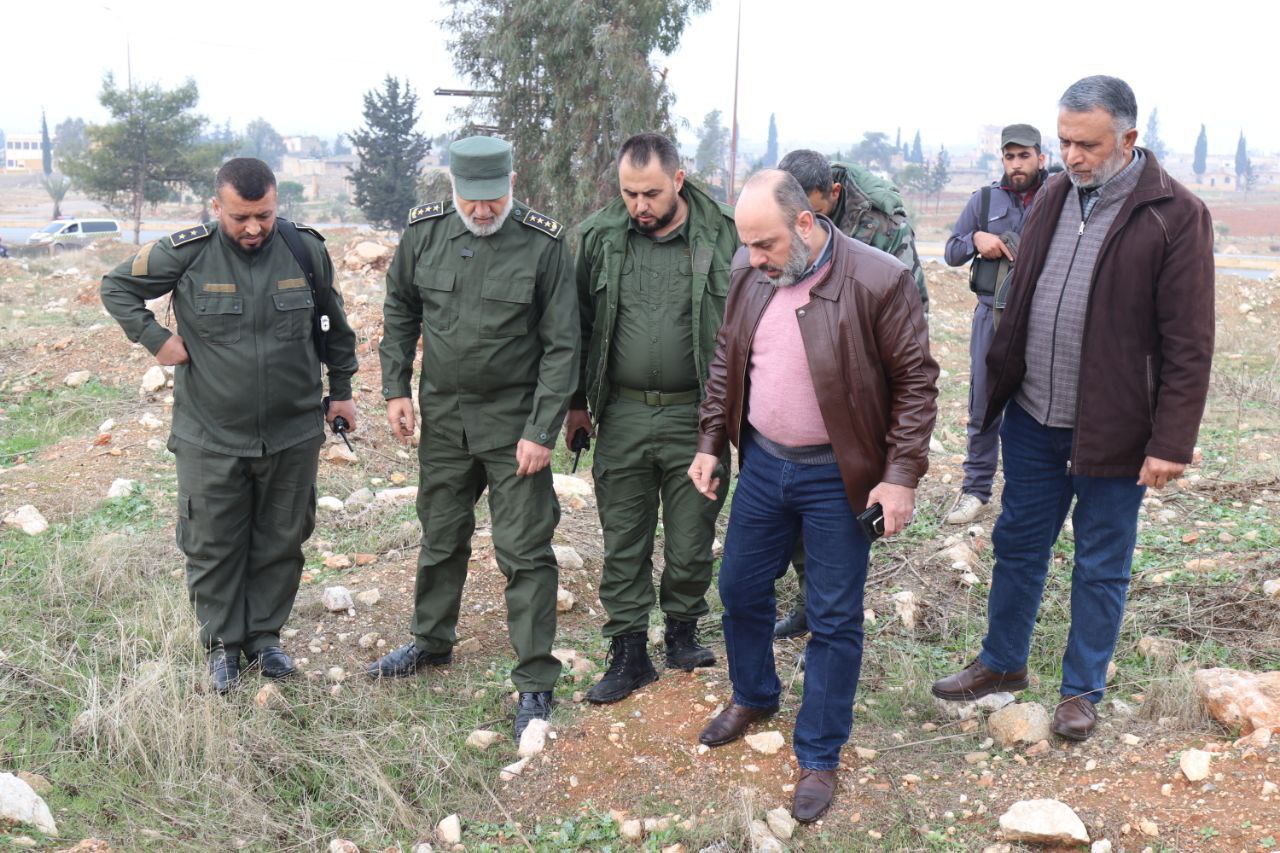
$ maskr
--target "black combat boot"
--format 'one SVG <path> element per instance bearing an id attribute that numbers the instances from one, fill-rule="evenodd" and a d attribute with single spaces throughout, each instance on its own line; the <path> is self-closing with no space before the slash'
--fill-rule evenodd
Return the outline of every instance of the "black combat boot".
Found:
<path id="1" fill-rule="evenodd" d="M 647 653 L 647 638 L 645 632 L 632 632 L 612 637 L 607 659 L 608 667 L 602 679 L 589 690 L 586 699 L 595 704 L 606 704 L 621 701 L 637 690 L 657 680 L 658 676 Z"/>
<path id="2" fill-rule="evenodd" d="M 698 642 L 697 625 L 696 621 L 681 621 L 667 618 L 664 637 L 666 649 L 666 663 L 668 668 L 675 668 L 689 672 L 698 667 L 713 667 L 716 659 L 713 652 Z"/>

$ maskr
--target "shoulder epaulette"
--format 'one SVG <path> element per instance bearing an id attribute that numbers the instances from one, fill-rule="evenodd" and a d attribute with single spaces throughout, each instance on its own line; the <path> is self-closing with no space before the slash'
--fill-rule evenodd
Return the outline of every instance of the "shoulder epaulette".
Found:
<path id="1" fill-rule="evenodd" d="M 555 239 L 559 238 L 564 230 L 562 224 L 548 216 L 531 209 L 523 210 L 523 216 L 518 208 L 514 214 L 523 224 L 541 232 Z"/>
<path id="2" fill-rule="evenodd" d="M 176 247 L 206 238 L 213 232 L 206 224 L 200 224 L 172 233 L 169 237 L 172 246 Z"/>
<path id="3" fill-rule="evenodd" d="M 445 206 L 444 202 L 432 202 L 415 207 L 410 210 L 408 218 L 408 225 L 412 225 L 420 221 L 442 217 L 445 213 Z"/>
<path id="4" fill-rule="evenodd" d="M 294 225 L 297 230 L 306 232 L 318 238 L 323 242 L 325 238 L 323 236 L 317 229 L 311 226 L 295 222 Z"/>

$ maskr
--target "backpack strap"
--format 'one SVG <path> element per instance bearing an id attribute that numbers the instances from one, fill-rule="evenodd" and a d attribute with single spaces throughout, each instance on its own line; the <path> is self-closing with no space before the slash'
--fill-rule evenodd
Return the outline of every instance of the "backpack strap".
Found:
<path id="1" fill-rule="evenodd" d="M 328 308 L 329 304 L 327 287 L 322 299 L 311 257 L 303 245 L 298 233 L 298 229 L 292 221 L 277 217 L 276 224 L 281 237 L 303 271 L 311 291 L 316 308 L 313 314 L 313 338 L 319 359 L 322 363 L 326 363 L 327 353 L 326 339 L 329 328 Z"/>
<path id="2" fill-rule="evenodd" d="M 989 184 L 981 188 L 980 212 L 981 230 L 987 232 L 989 228 L 989 220 L 991 193 L 992 188 Z"/>

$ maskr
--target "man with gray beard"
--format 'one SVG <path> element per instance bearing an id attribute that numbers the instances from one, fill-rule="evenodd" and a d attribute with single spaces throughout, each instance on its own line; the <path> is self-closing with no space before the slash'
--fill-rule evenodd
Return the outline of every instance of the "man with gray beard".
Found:
<path id="1" fill-rule="evenodd" d="M 733 702 L 707 725 L 698 739 L 708 746 L 721 746 L 742 736 L 750 724 L 777 712 L 782 687 L 775 670 L 771 635 L 776 614 L 775 581 L 785 570 L 801 532 L 806 549 L 805 593 L 811 637 L 806 647 L 804 697 L 796 720 L 793 743 L 800 770 L 792 812 L 802 822 L 814 822 L 827 810 L 835 793 L 841 748 L 849 737 L 862 648 L 863 594 L 871 539 L 855 517 L 875 503 L 883 509 L 883 535 L 894 536 L 911 520 L 917 483 L 928 467 L 928 442 L 935 421 L 938 367 L 930 355 L 923 308 L 910 270 L 894 257 L 842 234 L 828 218 L 814 213 L 802 186 L 786 171 L 758 172 L 745 186 L 734 215 L 743 247 L 735 257 L 728 303 L 700 410 L 699 448 L 688 474 L 702 495 L 714 501 L 720 481 L 714 470 L 727 441 L 739 447 L 741 464 L 719 580 Z"/>
<path id="2" fill-rule="evenodd" d="M 432 202 L 413 209 L 387 275 L 381 360 L 383 394 L 392 435 L 408 445 L 417 425 L 410 384 L 418 341 L 423 343 L 418 401 L 422 420 L 417 510 L 422 529 L 412 625 L 413 640 L 370 664 L 366 672 L 372 677 L 399 677 L 450 663 L 475 524 L 475 504 L 488 486 L 494 549 L 506 582 L 509 639 L 519 660 L 510 675 L 519 694 L 514 733 L 517 740 L 532 718 L 549 718 L 552 692 L 562 666 L 551 653 L 556 625 L 557 565 L 550 543 L 559 515 L 549 464 L 554 440 L 576 385 L 579 333 L 572 265 L 559 222 L 513 201 L 512 151 L 508 142 L 477 135 L 450 145 L 450 172 L 454 187 L 453 202 Z"/>
<path id="3" fill-rule="evenodd" d="M 1094 75 L 1071 85 L 1059 100 L 1058 134 L 1066 175 L 1053 177 L 1040 193 L 1023 231 L 1008 304 L 987 358 L 990 393 L 984 427 L 1000 415 L 1005 479 L 1001 511 L 992 536 L 995 556 L 986 634 L 980 654 L 965 670 L 937 681 L 931 691 L 941 699 L 960 701 L 1026 688 L 1032 634 L 1054 543 L 1073 504 L 1074 555 L 1070 627 L 1062 662 L 1061 701 L 1054 712 L 1053 733 L 1080 742 L 1092 733 L 1123 616 L 1141 502 L 1147 487 L 1161 489 L 1190 463 L 1207 394 L 1214 338 L 1213 229 L 1206 205 L 1165 172 L 1151 151 L 1135 147 L 1137 107 L 1131 87 L 1117 78 Z"/>

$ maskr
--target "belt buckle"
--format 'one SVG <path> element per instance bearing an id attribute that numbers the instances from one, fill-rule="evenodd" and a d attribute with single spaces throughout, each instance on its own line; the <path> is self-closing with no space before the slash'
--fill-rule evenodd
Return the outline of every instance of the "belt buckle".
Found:
<path id="1" fill-rule="evenodd" d="M 650 391 L 646 390 L 644 393 L 644 401 L 646 405 L 651 406 L 660 407 L 663 405 L 662 398 L 662 392 L 658 391 Z"/>

